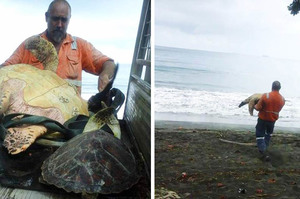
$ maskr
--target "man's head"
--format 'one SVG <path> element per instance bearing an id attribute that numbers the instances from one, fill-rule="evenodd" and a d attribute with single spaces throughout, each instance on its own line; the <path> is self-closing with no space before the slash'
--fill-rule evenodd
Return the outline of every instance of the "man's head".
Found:
<path id="1" fill-rule="evenodd" d="M 281 89 L 281 85 L 279 81 L 274 81 L 272 84 L 272 90 L 275 91 L 273 90 L 278 91 Z"/>
<path id="2" fill-rule="evenodd" d="M 47 36 L 50 41 L 56 43 L 54 44 L 58 44 L 61 43 L 64 38 L 65 38 L 67 29 L 71 15 L 71 8 L 69 4 L 66 0 L 56 0 L 52 1 L 46 13 L 45 14 L 47 25 Z"/>

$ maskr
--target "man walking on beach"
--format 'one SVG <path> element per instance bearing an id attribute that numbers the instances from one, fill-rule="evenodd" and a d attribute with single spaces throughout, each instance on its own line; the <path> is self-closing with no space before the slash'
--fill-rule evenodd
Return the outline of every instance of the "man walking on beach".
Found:
<path id="1" fill-rule="evenodd" d="M 270 158 L 267 154 L 266 156 L 266 151 L 269 145 L 271 137 L 272 134 L 274 129 L 274 125 L 279 116 L 279 112 L 280 112 L 285 103 L 285 99 L 284 98 L 279 92 L 281 85 L 279 81 L 274 81 L 272 84 L 272 92 L 268 93 L 263 94 L 263 95 L 255 106 L 254 108 L 258 111 L 259 111 L 257 124 L 256 127 L 256 134 L 257 146 L 260 152 L 265 160 L 269 162 Z"/>

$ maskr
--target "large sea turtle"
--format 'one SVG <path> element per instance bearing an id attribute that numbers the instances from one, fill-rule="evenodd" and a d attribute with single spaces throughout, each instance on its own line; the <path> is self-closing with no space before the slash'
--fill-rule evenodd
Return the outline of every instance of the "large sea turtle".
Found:
<path id="1" fill-rule="evenodd" d="M 246 104 L 248 104 L 248 110 L 251 116 L 253 116 L 254 107 L 258 102 L 259 100 L 262 96 L 263 95 L 259 93 L 255 93 L 244 100 L 239 104 L 239 108 Z"/>
<path id="2" fill-rule="evenodd" d="M 22 64 L 15 65 L 0 68 L 0 113 L 5 115 L 15 113 L 22 113 L 47 117 L 63 124 L 68 119 L 79 114 L 88 115 L 87 103 L 78 95 L 77 91 L 64 80 L 58 77 L 54 72 L 47 70 L 40 70 L 30 65 Z M 38 137 L 46 133 L 47 129 L 41 125 L 34 125 L 24 126 L 9 128 L 6 137 L 4 141 L 4 145 L 11 154 L 16 154 L 27 149 L 35 140 Z"/>
<path id="3" fill-rule="evenodd" d="M 119 124 L 113 113 L 114 113 L 114 108 L 110 107 L 106 107 L 91 117 L 86 126 L 83 133 L 71 139 L 55 151 L 49 158 L 45 160 L 42 166 L 42 177 L 41 182 L 46 181 L 47 184 L 52 184 L 69 192 L 82 193 L 83 198 L 97 198 L 98 193 L 103 194 L 118 193 L 129 188 L 137 182 L 139 178 L 135 158 L 129 148 L 119 139 L 117 137 L 102 130 L 95 130 L 97 129 L 105 124 L 109 125 L 113 132 L 118 132 Z"/>
<path id="4" fill-rule="evenodd" d="M 79 114 L 88 115 L 88 109 L 87 102 L 82 99 L 75 88 L 73 87 L 66 81 L 57 76 L 55 72 L 57 67 L 58 61 L 56 50 L 52 44 L 39 36 L 34 36 L 26 40 L 24 47 L 31 51 L 40 62 L 42 62 L 45 70 L 41 70 L 28 64 L 19 64 L 3 67 L 0 68 L 0 115 L 5 115 L 13 113 L 22 113 L 48 117 L 62 124 L 67 120 L 74 116 Z M 25 125 L 17 127 L 9 128 L 3 144 L 11 154 L 16 154 L 25 150 L 34 142 L 36 138 L 41 136 L 47 132 L 47 129 L 41 125 Z"/>

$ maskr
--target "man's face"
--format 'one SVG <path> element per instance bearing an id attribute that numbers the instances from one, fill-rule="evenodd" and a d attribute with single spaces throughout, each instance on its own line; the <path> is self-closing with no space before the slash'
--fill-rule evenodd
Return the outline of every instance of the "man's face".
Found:
<path id="1" fill-rule="evenodd" d="M 55 3 L 50 11 L 46 13 L 46 20 L 48 28 L 47 29 L 47 35 L 49 39 L 58 44 L 61 43 L 64 38 L 65 38 L 68 25 L 71 15 L 69 7 L 66 4 L 58 2 L 59 3 Z"/>

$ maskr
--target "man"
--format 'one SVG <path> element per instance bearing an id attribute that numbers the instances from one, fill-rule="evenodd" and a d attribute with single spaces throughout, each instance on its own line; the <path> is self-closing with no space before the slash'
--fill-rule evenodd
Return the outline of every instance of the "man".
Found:
<path id="1" fill-rule="evenodd" d="M 269 145 L 271 137 L 272 134 L 274 129 L 274 125 L 279 116 L 279 112 L 280 112 L 285 103 L 285 99 L 283 97 L 279 92 L 281 85 L 279 81 L 274 81 L 272 84 L 272 92 L 263 94 L 261 98 L 255 106 L 255 110 L 259 111 L 258 117 L 258 121 L 256 127 L 256 134 L 257 146 L 259 150 L 260 154 L 261 153 L 267 162 L 271 159 L 270 158 L 267 154 L 266 156 L 266 151 Z"/>
<path id="2" fill-rule="evenodd" d="M 113 60 L 103 54 L 86 41 L 80 38 L 72 36 L 66 32 L 71 16 L 71 8 L 69 4 L 66 0 L 53 0 L 45 14 L 47 25 L 47 30 L 39 35 L 41 37 L 51 42 L 56 49 L 59 61 L 56 72 L 61 78 L 65 79 L 77 87 L 80 93 L 81 88 L 82 70 L 95 75 L 99 75 L 98 82 L 98 89 L 100 93 L 112 79 L 114 75 L 114 71 L 116 67 Z M 43 65 L 26 47 L 26 39 L 16 50 L 2 65 L 3 66 L 11 65 L 21 63 L 29 64 L 41 69 L 45 69 Z"/>

